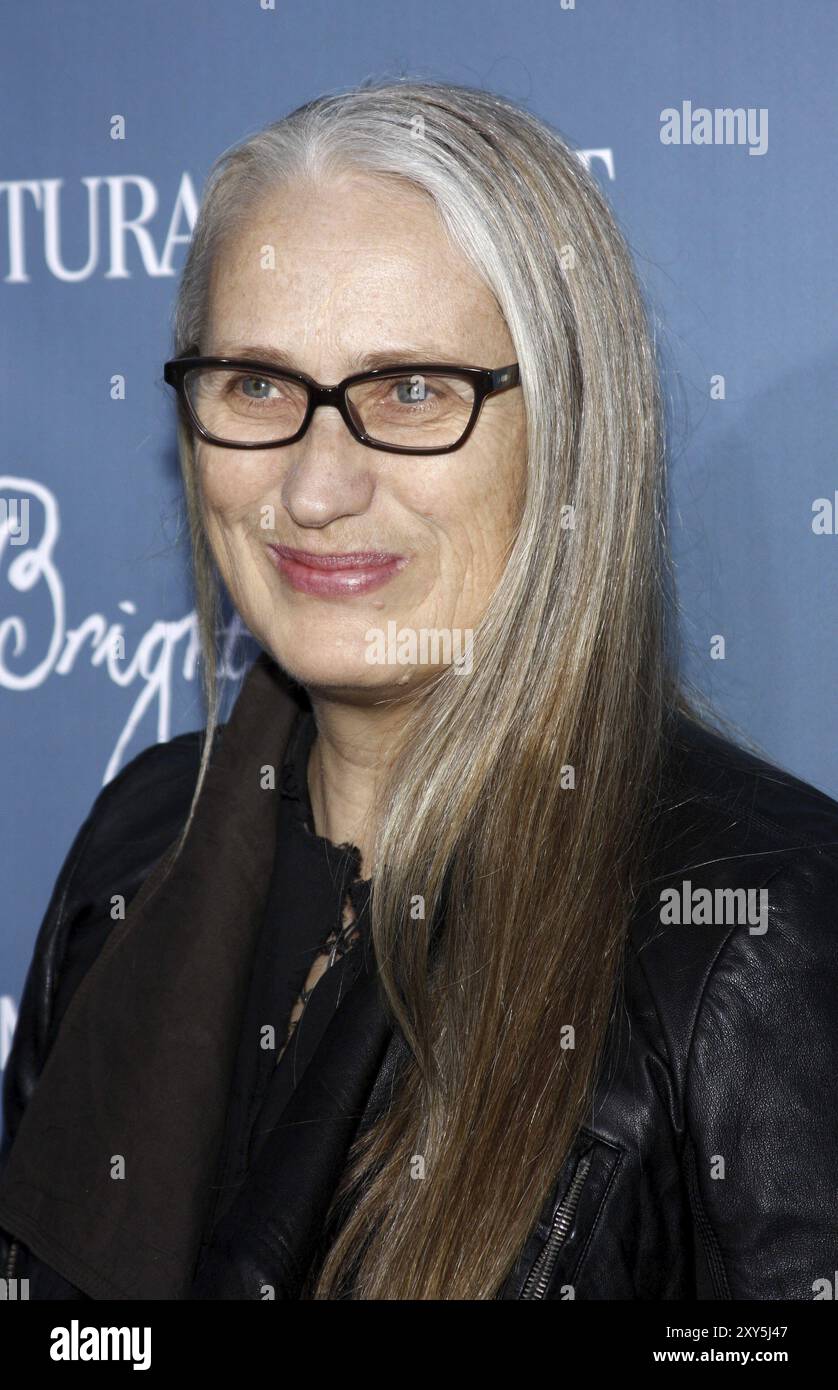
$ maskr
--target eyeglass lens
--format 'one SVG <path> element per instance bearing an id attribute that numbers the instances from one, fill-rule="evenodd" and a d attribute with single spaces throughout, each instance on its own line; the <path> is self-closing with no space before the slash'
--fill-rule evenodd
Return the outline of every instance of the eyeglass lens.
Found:
<path id="1" fill-rule="evenodd" d="M 445 448 L 459 441 L 468 426 L 474 406 L 474 388 L 468 379 L 440 374 L 407 373 L 359 381 L 346 390 L 347 405 L 359 430 L 376 442 L 404 447 Z M 270 377 L 238 369 L 205 367 L 190 369 L 183 382 L 193 411 L 204 429 L 218 439 L 232 444 L 279 443 L 294 436 L 301 427 L 307 407 L 307 389 L 289 378 Z"/>

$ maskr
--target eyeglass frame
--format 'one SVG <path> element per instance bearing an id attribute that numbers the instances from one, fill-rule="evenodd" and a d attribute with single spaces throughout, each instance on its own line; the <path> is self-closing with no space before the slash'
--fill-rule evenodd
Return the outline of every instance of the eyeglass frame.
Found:
<path id="1" fill-rule="evenodd" d="M 324 386 L 306 374 L 256 360 L 240 358 L 185 355 L 171 359 L 164 364 L 164 380 L 177 391 L 179 401 L 184 403 L 193 425 L 202 438 L 216 446 L 239 449 L 259 449 L 283 447 L 299 441 L 308 429 L 316 409 L 324 404 L 336 407 L 352 435 L 361 445 L 389 453 L 431 455 L 447 454 L 461 448 L 472 434 L 485 399 L 520 384 L 520 368 L 517 362 L 497 369 L 457 366 L 445 363 L 395 364 L 352 374 L 333 386 Z M 346 393 L 351 386 L 362 380 L 432 374 L 454 376 L 471 381 L 474 397 L 471 417 L 459 441 L 442 448 L 392 445 L 373 439 L 356 425 L 347 406 Z M 220 439 L 210 433 L 199 421 L 184 386 L 186 371 L 200 367 L 224 367 L 236 370 L 249 370 L 265 376 L 293 380 L 307 389 L 307 406 L 300 428 L 293 436 L 278 441 L 239 443 Z"/>

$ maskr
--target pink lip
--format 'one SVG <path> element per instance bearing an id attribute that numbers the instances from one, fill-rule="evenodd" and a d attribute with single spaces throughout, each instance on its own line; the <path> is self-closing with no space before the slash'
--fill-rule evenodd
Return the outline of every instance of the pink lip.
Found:
<path id="1" fill-rule="evenodd" d="M 349 596 L 368 592 L 385 584 L 408 563 L 407 557 L 379 552 L 354 552 L 342 554 L 317 554 L 270 543 L 268 549 L 275 566 L 294 588 L 300 592 L 321 596 Z"/>

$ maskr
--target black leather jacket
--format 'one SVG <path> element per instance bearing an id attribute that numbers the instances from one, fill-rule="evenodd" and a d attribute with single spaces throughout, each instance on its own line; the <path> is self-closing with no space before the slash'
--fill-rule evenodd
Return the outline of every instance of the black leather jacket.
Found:
<path id="1" fill-rule="evenodd" d="M 499 1296 L 504 1299 L 667 1300 L 813 1300 L 838 1267 L 838 1103 L 838 803 L 814 788 L 683 720 L 667 777 L 671 795 L 659 822 L 656 872 L 637 906 L 627 947 L 625 980 L 590 1116 L 556 1178 L 555 1187 Z M 110 924 L 92 909 L 117 878 L 131 897 L 183 824 L 197 772 L 200 736 L 195 732 L 145 750 L 101 792 L 61 871 L 36 942 L 4 1082 L 3 1164 L 50 1050 L 66 1001 L 105 941 Z M 244 1232 L 227 1236 L 227 1273 L 206 1272 L 199 1297 L 256 1297 L 240 1290 L 276 1279 L 266 1249 Z M 34 1256 L 23 1241 L 0 1231 L 0 1271 L 30 1278 L 30 1297 L 84 1297 Z M 753 907 L 766 889 L 766 916 L 736 921 L 718 896 L 707 922 L 695 919 L 698 890 L 751 889 Z M 370 1104 L 380 1103 L 399 1059 L 400 1039 L 395 1037 L 381 1062 Z M 682 906 L 691 894 L 694 921 L 662 920 L 661 893 Z"/>

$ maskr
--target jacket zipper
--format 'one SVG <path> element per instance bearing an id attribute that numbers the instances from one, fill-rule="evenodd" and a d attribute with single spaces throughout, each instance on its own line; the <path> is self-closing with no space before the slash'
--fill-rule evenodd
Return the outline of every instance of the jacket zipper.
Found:
<path id="1" fill-rule="evenodd" d="M 592 1161 L 591 1154 L 587 1152 L 578 1162 L 568 1191 L 554 1214 L 549 1235 L 518 1296 L 522 1299 L 543 1299 L 556 1263 L 559 1251 L 570 1231 L 581 1193 Z"/>
<path id="2" fill-rule="evenodd" d="M 19 1246 L 19 1241 L 12 1239 L 10 1245 L 6 1266 L 5 1277 L 8 1279 L 13 1278 Z"/>

